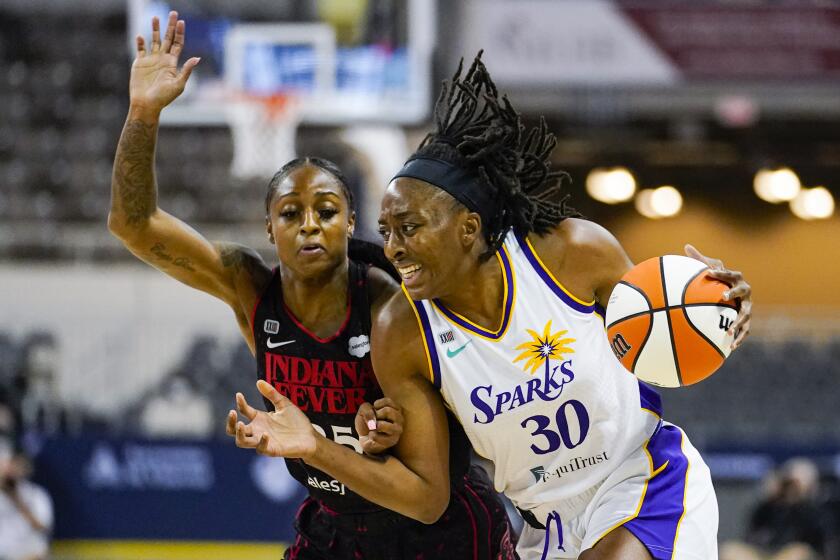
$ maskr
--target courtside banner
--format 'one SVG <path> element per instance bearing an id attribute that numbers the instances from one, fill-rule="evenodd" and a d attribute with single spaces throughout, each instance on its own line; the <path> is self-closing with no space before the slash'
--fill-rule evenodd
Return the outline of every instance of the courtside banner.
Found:
<path id="1" fill-rule="evenodd" d="M 816 2 L 803 1 L 788 5 L 730 5 L 714 2 L 658 3 L 634 1 L 616 2 L 601 0 L 468 0 L 465 12 L 464 54 L 485 48 L 496 82 L 507 85 L 586 86 L 611 85 L 675 85 L 687 82 L 741 81 L 779 83 L 794 79 L 804 83 L 840 81 L 840 8 L 819 6 Z"/>
<path id="2" fill-rule="evenodd" d="M 244 541 L 290 542 L 293 536 L 292 519 L 306 492 L 288 473 L 283 460 L 259 456 L 253 452 L 236 448 L 232 441 L 162 441 L 57 438 L 44 441 L 35 459 L 36 480 L 48 490 L 55 504 L 55 539 L 86 539 Z"/>

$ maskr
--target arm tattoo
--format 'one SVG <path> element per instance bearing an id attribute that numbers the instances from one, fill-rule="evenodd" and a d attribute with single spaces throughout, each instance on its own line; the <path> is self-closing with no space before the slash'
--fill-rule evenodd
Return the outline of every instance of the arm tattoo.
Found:
<path id="1" fill-rule="evenodd" d="M 225 268 L 233 268 L 233 272 L 237 274 L 241 271 L 245 260 L 245 256 L 238 246 L 225 244 L 219 246 L 219 249 L 222 263 Z"/>
<path id="2" fill-rule="evenodd" d="M 113 175 L 114 187 L 113 197 L 119 201 L 120 210 L 124 213 L 126 224 L 136 227 L 152 214 L 157 203 L 153 163 L 157 125 L 149 125 L 135 119 L 126 123 L 118 146 Z"/>
<path id="3" fill-rule="evenodd" d="M 161 242 L 157 242 L 150 248 L 150 252 L 156 256 L 159 260 L 172 263 L 173 266 L 179 267 L 192 272 L 196 271 L 190 259 L 186 257 L 175 257 L 168 253 L 165 245 Z"/>
<path id="4" fill-rule="evenodd" d="M 237 277 L 242 271 L 249 277 L 254 280 L 266 279 L 266 272 L 270 277 L 270 272 L 267 268 L 261 257 L 252 249 L 242 245 L 231 243 L 217 243 L 216 246 L 220 256 L 223 267 L 231 271 Z"/>

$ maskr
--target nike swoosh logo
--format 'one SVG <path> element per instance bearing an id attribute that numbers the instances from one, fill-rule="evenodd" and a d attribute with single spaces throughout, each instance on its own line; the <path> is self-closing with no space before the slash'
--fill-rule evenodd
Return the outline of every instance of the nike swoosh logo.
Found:
<path id="1" fill-rule="evenodd" d="M 454 350 L 450 349 L 447 349 L 447 356 L 448 358 L 452 358 L 456 356 L 462 351 L 463 351 L 468 344 L 470 344 L 471 340 L 468 340 L 465 344 Z"/>
<path id="2" fill-rule="evenodd" d="M 295 342 L 295 340 L 284 341 L 275 343 L 271 341 L 270 337 L 266 343 L 269 349 L 273 349 L 282 346 L 290 344 Z"/>

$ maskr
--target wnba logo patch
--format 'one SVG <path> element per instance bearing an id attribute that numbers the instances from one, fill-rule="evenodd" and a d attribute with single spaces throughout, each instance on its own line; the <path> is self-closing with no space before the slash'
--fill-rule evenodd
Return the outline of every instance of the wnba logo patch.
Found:
<path id="1" fill-rule="evenodd" d="M 446 344 L 450 342 L 454 341 L 454 334 L 452 330 L 447 330 L 449 331 L 443 332 L 438 334 L 439 338 L 441 344 Z"/>

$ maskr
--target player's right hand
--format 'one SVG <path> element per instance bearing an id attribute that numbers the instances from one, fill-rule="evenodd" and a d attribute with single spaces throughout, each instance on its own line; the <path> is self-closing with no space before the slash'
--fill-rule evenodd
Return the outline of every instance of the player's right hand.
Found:
<path id="1" fill-rule="evenodd" d="M 177 12 L 173 11 L 169 14 L 167 29 L 161 42 L 160 23 L 157 17 L 152 18 L 152 40 L 148 49 L 142 34 L 136 37 L 137 55 L 132 65 L 129 89 L 131 105 L 159 111 L 181 94 L 192 71 L 201 59 L 194 57 L 186 61 L 179 72 L 178 67 L 178 60 L 184 45 L 185 21 L 177 19 Z"/>
<path id="2" fill-rule="evenodd" d="M 237 410 L 231 410 L 227 416 L 226 433 L 235 438 L 237 447 L 254 449 L 260 454 L 273 457 L 300 458 L 305 460 L 315 452 L 317 433 L 306 415 L 286 397 L 265 381 L 261 380 L 257 382 L 258 391 L 274 405 L 275 411 L 271 413 L 255 409 L 249 405 L 241 393 L 236 394 Z M 247 424 L 238 419 L 237 412 L 248 420 Z"/>

